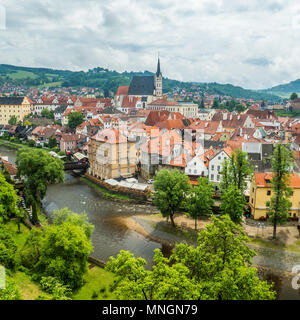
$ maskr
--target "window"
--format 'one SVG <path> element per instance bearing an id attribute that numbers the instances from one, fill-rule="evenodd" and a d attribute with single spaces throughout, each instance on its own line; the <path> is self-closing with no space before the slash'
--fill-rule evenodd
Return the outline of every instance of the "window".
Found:
<path id="1" fill-rule="evenodd" d="M 271 195 L 271 191 L 269 189 L 267 192 L 268 197 L 269 196 Z"/>
<path id="2" fill-rule="evenodd" d="M 211 178 L 211 180 L 214 180 L 214 175 L 212 173 Z"/>
<path id="3" fill-rule="evenodd" d="M 211 169 L 214 170 L 214 166 L 213 164 Z"/>
<path id="4" fill-rule="evenodd" d="M 217 181 L 221 180 L 220 179 L 220 175 L 217 175 Z"/>
<path id="5" fill-rule="evenodd" d="M 251 202 L 253 205 L 254 200 L 252 197 Z"/>

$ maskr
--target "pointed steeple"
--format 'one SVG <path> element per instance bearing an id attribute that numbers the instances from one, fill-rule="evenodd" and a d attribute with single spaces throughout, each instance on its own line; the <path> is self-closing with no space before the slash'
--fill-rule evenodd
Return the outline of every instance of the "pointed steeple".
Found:
<path id="1" fill-rule="evenodd" d="M 157 70 L 156 75 L 157 77 L 161 75 L 160 64 L 160 60 L 158 56 L 158 58 Z"/>

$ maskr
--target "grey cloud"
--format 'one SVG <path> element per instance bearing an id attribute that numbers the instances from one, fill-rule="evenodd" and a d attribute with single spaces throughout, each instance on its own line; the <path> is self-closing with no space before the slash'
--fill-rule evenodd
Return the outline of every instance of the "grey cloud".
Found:
<path id="1" fill-rule="evenodd" d="M 22 2 L 14 0 L 3 0 L 7 13 L 8 24 L 7 30 L 0 33 L 0 60 L 5 63 L 37 67 L 46 67 L 77 70 L 86 70 L 93 67 L 100 66 L 119 71 L 130 70 L 135 71 L 148 70 L 155 71 L 156 55 L 160 52 L 164 76 L 189 81 L 231 83 L 249 88 L 269 87 L 283 79 L 294 79 L 300 76 L 297 72 L 300 68 L 300 49 L 297 45 L 296 36 L 291 37 L 291 21 L 300 9 L 297 0 L 267 0 L 263 1 L 253 0 L 247 3 L 243 0 L 219 1 L 215 0 L 187 1 L 173 0 L 127 0 L 101 1 L 57 0 L 47 1 L 27 0 Z"/>
<path id="2" fill-rule="evenodd" d="M 271 62 L 273 61 L 268 60 L 267 58 L 261 57 L 259 58 L 251 58 L 244 60 L 245 63 L 258 66 L 267 66 L 273 63 Z"/>

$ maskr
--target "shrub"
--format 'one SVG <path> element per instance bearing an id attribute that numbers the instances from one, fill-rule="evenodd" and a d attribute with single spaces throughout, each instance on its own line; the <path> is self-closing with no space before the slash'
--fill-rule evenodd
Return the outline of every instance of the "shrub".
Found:
<path id="1" fill-rule="evenodd" d="M 16 270 L 15 269 L 17 265 L 16 255 L 17 247 L 16 243 L 12 236 L 12 235 L 4 226 L 0 226 L 0 264 L 9 269 L 14 270 Z"/>
<path id="2" fill-rule="evenodd" d="M 47 277 L 42 277 L 40 283 L 42 288 L 45 292 L 50 294 L 53 295 L 53 299 L 56 300 L 70 300 L 70 296 L 72 292 L 70 288 L 67 286 L 65 286 L 58 281 L 59 280 L 54 277 L 49 276 Z"/>

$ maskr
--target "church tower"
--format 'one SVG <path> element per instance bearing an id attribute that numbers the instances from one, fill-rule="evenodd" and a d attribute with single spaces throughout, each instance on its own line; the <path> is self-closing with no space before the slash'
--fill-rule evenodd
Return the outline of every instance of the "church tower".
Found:
<path id="1" fill-rule="evenodd" d="M 156 70 L 155 79 L 155 96 L 160 98 L 161 96 L 162 98 L 162 74 L 160 68 L 160 60 L 158 56 L 157 72 Z"/>

